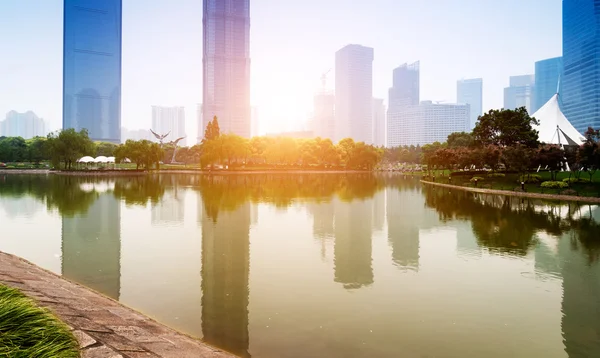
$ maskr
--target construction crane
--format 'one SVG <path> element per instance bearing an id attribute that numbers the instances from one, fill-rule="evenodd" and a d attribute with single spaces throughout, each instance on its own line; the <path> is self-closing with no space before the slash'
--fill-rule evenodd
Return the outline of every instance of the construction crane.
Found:
<path id="1" fill-rule="evenodd" d="M 324 91 L 326 90 L 326 86 L 327 76 L 331 71 L 332 70 L 331 68 L 326 71 L 326 72 L 321 75 L 321 80 L 322 90 Z"/>

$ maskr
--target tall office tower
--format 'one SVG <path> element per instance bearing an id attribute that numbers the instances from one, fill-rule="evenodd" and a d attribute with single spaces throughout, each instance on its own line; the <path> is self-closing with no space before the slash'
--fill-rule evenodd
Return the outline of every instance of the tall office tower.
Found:
<path id="1" fill-rule="evenodd" d="M 63 94 L 63 129 L 72 128 L 76 130 L 87 129 L 91 139 L 116 143 L 121 143 L 121 88 L 122 0 L 64 0 Z"/>
<path id="2" fill-rule="evenodd" d="M 203 0 L 203 122 L 202 126 L 203 130 L 214 116 L 218 117 L 221 132 L 236 134 L 248 138 L 251 134 L 250 77 L 250 64 L 249 47 L 250 21 L 249 0 Z"/>
<path id="3" fill-rule="evenodd" d="M 0 121 L 0 136 L 15 137 L 21 137 L 25 139 L 29 139 L 38 136 L 46 136 L 48 133 L 47 125 L 43 119 L 38 117 L 34 112 L 30 111 L 23 113 L 19 113 L 15 111 L 11 111 L 7 113 L 5 120 Z"/>
<path id="4" fill-rule="evenodd" d="M 111 192 L 101 192 L 82 193 L 75 196 L 80 198 L 81 202 L 92 202 L 87 211 L 70 216 L 65 215 L 62 219 L 62 276 L 92 288 L 114 299 L 119 299 L 121 282 L 121 250 L 120 225 L 121 221 L 120 202 Z M 81 191 L 81 189 L 71 189 L 71 193 L 75 191 Z"/>
<path id="5" fill-rule="evenodd" d="M 152 106 L 152 130 L 158 134 L 169 134 L 165 141 L 173 141 L 181 137 L 186 137 L 185 124 L 185 111 L 184 107 L 168 107 Z M 186 139 L 181 140 L 178 145 L 186 146 Z"/>
<path id="6" fill-rule="evenodd" d="M 535 78 L 533 108 L 531 114 L 535 113 L 540 108 L 557 93 L 559 93 L 560 78 L 562 71 L 562 57 L 557 57 L 535 62 Z"/>
<path id="7" fill-rule="evenodd" d="M 392 147 L 408 145 L 423 145 L 437 142 L 445 142 L 450 133 L 468 131 L 470 122 L 470 106 L 465 104 L 435 104 L 431 101 L 422 101 L 420 105 L 416 106 L 409 106 L 397 112 L 388 112 L 388 130 L 387 137 L 388 147 Z"/>
<path id="8" fill-rule="evenodd" d="M 335 57 L 335 142 L 348 137 L 358 142 L 362 141 L 371 145 L 373 141 L 372 130 L 372 85 L 374 52 L 373 48 L 352 44 L 337 51 Z"/>
<path id="9" fill-rule="evenodd" d="M 523 75 L 519 76 L 511 76 L 509 86 L 504 89 L 504 108 L 513 110 L 525 106 L 529 114 L 533 114 L 533 105 L 534 86 L 535 80 L 534 75 Z"/>
<path id="10" fill-rule="evenodd" d="M 251 110 L 251 137 L 259 136 L 260 134 L 260 129 L 259 112 L 258 107 L 252 105 Z"/>
<path id="11" fill-rule="evenodd" d="M 335 94 L 328 92 L 323 92 L 315 94 L 313 105 L 314 106 L 313 123 L 312 129 L 314 137 L 319 137 L 323 139 L 327 139 L 335 140 Z"/>
<path id="12" fill-rule="evenodd" d="M 409 106 L 417 106 L 420 102 L 420 62 L 418 61 L 411 64 L 404 64 L 393 70 L 393 84 L 388 93 L 389 95 L 388 110 L 392 112 L 396 112 L 400 109 Z"/>
<path id="13" fill-rule="evenodd" d="M 377 146 L 386 146 L 386 113 L 385 106 L 383 103 L 383 99 L 373 98 L 373 112 L 372 116 L 373 120 L 373 144 Z"/>
<path id="14" fill-rule="evenodd" d="M 457 103 L 462 104 L 468 104 L 470 107 L 470 117 L 469 130 L 472 130 L 475 126 L 479 117 L 483 114 L 482 109 L 483 109 L 482 100 L 482 78 L 477 78 L 475 79 L 465 79 L 457 81 Z"/>
<path id="15" fill-rule="evenodd" d="M 562 109 L 564 114 L 577 130 L 584 133 L 588 127 L 600 128 L 600 2 L 593 0 L 562 0 L 563 7 L 562 11 L 563 17 L 563 75 L 561 79 L 561 87 Z"/>

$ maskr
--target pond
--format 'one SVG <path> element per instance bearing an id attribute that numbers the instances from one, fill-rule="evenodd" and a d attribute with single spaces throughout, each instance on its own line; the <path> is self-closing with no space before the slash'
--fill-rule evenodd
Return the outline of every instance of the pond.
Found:
<path id="1" fill-rule="evenodd" d="M 95 178 L 49 175 L 0 175 L 0 251 L 15 254 L 111 297 L 171 327 L 244 357 L 600 357 L 600 209 L 593 205 L 549 202 L 451 191 L 421 185 L 418 179 L 398 175 L 344 174 L 153 175 L 141 177 Z"/>

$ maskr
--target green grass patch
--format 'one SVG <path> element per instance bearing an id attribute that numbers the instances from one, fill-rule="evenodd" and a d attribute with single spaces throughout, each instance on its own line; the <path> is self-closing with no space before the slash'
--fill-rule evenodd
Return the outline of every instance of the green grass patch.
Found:
<path id="1" fill-rule="evenodd" d="M 78 342 L 69 330 L 68 327 L 47 310 L 38 306 L 30 299 L 17 290 L 0 284 L 0 357 L 25 358 L 75 358 L 80 356 Z"/>

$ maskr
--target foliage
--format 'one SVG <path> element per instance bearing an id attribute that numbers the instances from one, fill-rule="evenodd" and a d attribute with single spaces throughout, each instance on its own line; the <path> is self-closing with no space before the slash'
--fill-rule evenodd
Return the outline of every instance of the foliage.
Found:
<path id="1" fill-rule="evenodd" d="M 217 116 L 214 116 L 212 120 L 208 123 L 206 127 L 204 136 L 203 141 L 208 141 L 213 140 L 219 137 L 220 135 L 220 129 L 218 121 Z"/>
<path id="2" fill-rule="evenodd" d="M 530 183 L 534 184 L 542 182 L 542 178 L 540 175 L 534 174 L 527 174 L 525 175 L 521 175 L 518 180 L 519 182 Z"/>
<path id="3" fill-rule="evenodd" d="M 504 148 L 502 152 L 501 159 L 507 170 L 512 170 L 518 173 L 525 173 L 531 168 L 535 154 L 533 149 L 532 149 L 520 144 L 516 144 L 513 146 Z"/>
<path id="4" fill-rule="evenodd" d="M 136 169 L 140 169 L 140 167 L 144 169 L 151 169 L 152 165 L 155 164 L 157 169 L 159 168 L 159 163 L 164 154 L 162 149 L 158 143 L 151 142 L 147 140 L 133 141 L 135 140 L 127 140 L 125 144 L 123 144 L 116 148 L 115 153 L 115 162 L 121 162 L 126 158 L 130 159 L 132 162 L 136 163 Z"/>
<path id="5" fill-rule="evenodd" d="M 569 186 L 569 184 L 565 182 L 561 181 L 546 181 L 540 184 L 542 188 L 559 189 L 568 188 Z"/>
<path id="6" fill-rule="evenodd" d="M 485 180 L 485 178 L 478 176 L 474 177 L 473 177 L 469 180 L 472 182 L 480 182 Z"/>
<path id="7" fill-rule="evenodd" d="M 118 145 L 113 143 L 107 142 L 99 142 L 95 143 L 96 148 L 95 152 L 95 156 L 103 156 L 110 157 L 114 156 L 114 153 Z"/>
<path id="8" fill-rule="evenodd" d="M 535 165 L 539 165 L 540 167 L 548 169 L 550 172 L 552 181 L 556 181 L 556 176 L 559 171 L 565 169 L 566 165 L 566 159 L 563 150 L 557 145 L 544 145 L 537 149 L 536 157 L 534 161 Z"/>
<path id="9" fill-rule="evenodd" d="M 580 163 L 581 169 L 587 172 L 591 180 L 594 174 L 600 167 L 600 131 L 589 127 L 585 134 L 585 143 L 581 146 L 577 155 L 577 161 Z"/>
<path id="10" fill-rule="evenodd" d="M 46 138 L 42 137 L 36 137 L 26 141 L 27 151 L 27 159 L 28 161 L 37 165 L 42 161 L 48 159 L 47 147 Z"/>
<path id="11" fill-rule="evenodd" d="M 569 184 L 578 183 L 588 183 L 592 182 L 588 179 L 586 178 L 564 178 L 562 181 Z"/>
<path id="12" fill-rule="evenodd" d="M 70 170 L 79 158 L 89 155 L 93 155 L 95 151 L 95 147 L 94 144 L 89 137 L 87 130 L 83 129 L 79 132 L 77 132 L 73 129 L 66 129 L 58 132 L 50 133 L 47 138 L 46 145 L 50 159 L 54 167 L 57 168 L 61 166 L 65 169 Z"/>
<path id="13" fill-rule="evenodd" d="M 532 126 L 540 123 L 534 118 L 530 117 L 525 108 L 522 107 L 514 110 L 507 109 L 497 110 L 491 110 L 479 118 L 473 131 L 473 135 L 475 143 L 480 146 L 493 145 L 504 147 L 520 144 L 526 147 L 533 148 L 538 147 L 538 133 Z"/>
<path id="14" fill-rule="evenodd" d="M 21 162 L 25 160 L 28 156 L 26 143 L 24 139 L 20 137 L 3 137 L 0 141 L 0 162 Z"/>
<path id="15" fill-rule="evenodd" d="M 448 147 L 452 148 L 465 147 L 471 147 L 474 143 L 474 139 L 472 133 L 460 132 L 455 132 L 448 135 L 447 142 Z"/>
<path id="16" fill-rule="evenodd" d="M 0 357 L 34 357 L 38 358 L 73 357 L 79 357 L 79 344 L 66 325 L 60 321 L 45 309 L 39 307 L 31 300 L 15 289 L 0 285 Z"/>

